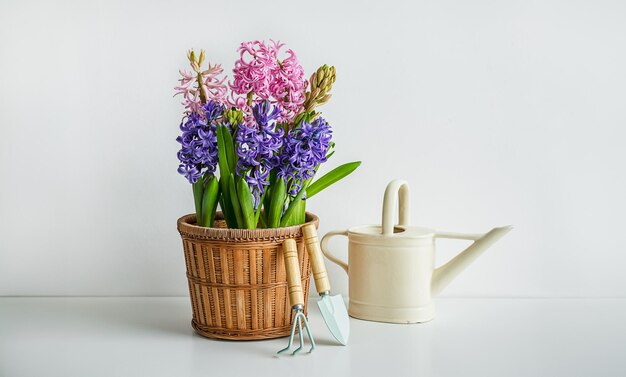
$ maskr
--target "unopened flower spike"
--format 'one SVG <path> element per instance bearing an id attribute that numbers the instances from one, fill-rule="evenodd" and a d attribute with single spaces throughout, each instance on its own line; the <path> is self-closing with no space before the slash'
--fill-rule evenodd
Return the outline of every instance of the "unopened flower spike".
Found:
<path id="1" fill-rule="evenodd" d="M 323 66 L 319 67 L 317 71 L 312 74 L 310 79 L 311 89 L 305 95 L 305 100 L 304 105 L 305 111 L 311 111 L 315 108 L 324 104 L 329 100 L 331 96 L 330 92 L 335 81 L 336 77 L 335 67 L 324 64 Z"/>

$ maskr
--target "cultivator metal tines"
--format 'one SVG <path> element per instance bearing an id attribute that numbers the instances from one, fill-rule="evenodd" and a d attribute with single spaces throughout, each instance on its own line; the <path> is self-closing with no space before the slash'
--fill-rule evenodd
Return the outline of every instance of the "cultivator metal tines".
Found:
<path id="1" fill-rule="evenodd" d="M 283 250 L 290 302 L 292 306 L 292 311 L 295 312 L 292 325 L 288 346 L 278 352 L 279 354 L 288 351 L 293 345 L 296 328 L 298 329 L 299 343 L 299 347 L 292 352 L 292 356 L 303 349 L 304 345 L 303 326 L 307 334 L 311 345 L 309 353 L 315 349 L 315 343 L 308 325 L 307 319 L 303 312 L 304 306 L 304 297 L 301 285 L 301 281 L 299 268 L 296 242 L 292 239 L 288 239 L 283 242 Z"/>

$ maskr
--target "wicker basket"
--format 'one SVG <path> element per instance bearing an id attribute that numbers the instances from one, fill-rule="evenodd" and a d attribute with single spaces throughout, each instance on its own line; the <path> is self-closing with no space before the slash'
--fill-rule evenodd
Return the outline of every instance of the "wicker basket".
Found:
<path id="1" fill-rule="evenodd" d="M 220 211 L 216 217 L 216 229 L 196 226 L 196 216 L 192 214 L 181 217 L 176 223 L 183 242 L 189 288 L 193 313 L 192 326 L 198 334 L 211 338 L 238 340 L 249 340 L 268 339 L 289 336 L 292 317 L 287 291 L 287 284 L 281 244 L 284 239 L 294 238 L 298 245 L 298 252 L 306 314 L 308 297 L 310 270 L 309 258 L 304 248 L 300 226 L 270 229 L 228 229 Z M 317 227 L 319 218 L 307 212 L 306 220 Z"/>

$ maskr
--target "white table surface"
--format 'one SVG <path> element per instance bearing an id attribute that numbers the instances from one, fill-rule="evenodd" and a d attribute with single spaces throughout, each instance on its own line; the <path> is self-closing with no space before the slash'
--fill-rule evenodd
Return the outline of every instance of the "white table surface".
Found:
<path id="1" fill-rule="evenodd" d="M 191 312 L 188 298 L 0 298 L 0 377 L 166 376 L 170 377 L 201 376 L 483 376 L 626 376 L 626 299 L 438 299 L 438 317 L 429 323 L 412 325 L 392 325 L 351 319 L 351 338 L 348 347 L 337 345 L 325 327 L 316 307 L 312 305 L 310 324 L 318 346 L 312 354 L 278 357 L 274 352 L 286 345 L 287 338 L 264 341 L 240 342 L 210 340 L 195 334 L 190 325 Z"/>

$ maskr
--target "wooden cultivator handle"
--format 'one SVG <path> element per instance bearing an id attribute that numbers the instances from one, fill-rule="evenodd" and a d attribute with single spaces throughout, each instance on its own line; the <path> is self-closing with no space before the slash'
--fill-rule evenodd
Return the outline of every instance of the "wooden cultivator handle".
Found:
<path id="1" fill-rule="evenodd" d="M 300 305 L 304 305 L 304 297 L 302 289 L 296 241 L 292 239 L 287 239 L 282 243 L 285 264 L 287 281 L 288 285 L 289 299 L 292 307 Z"/>
<path id="2" fill-rule="evenodd" d="M 309 224 L 302 227 L 306 248 L 308 252 L 317 291 L 320 294 L 330 291 L 331 287 L 321 249 L 316 228 L 313 224 Z"/>

